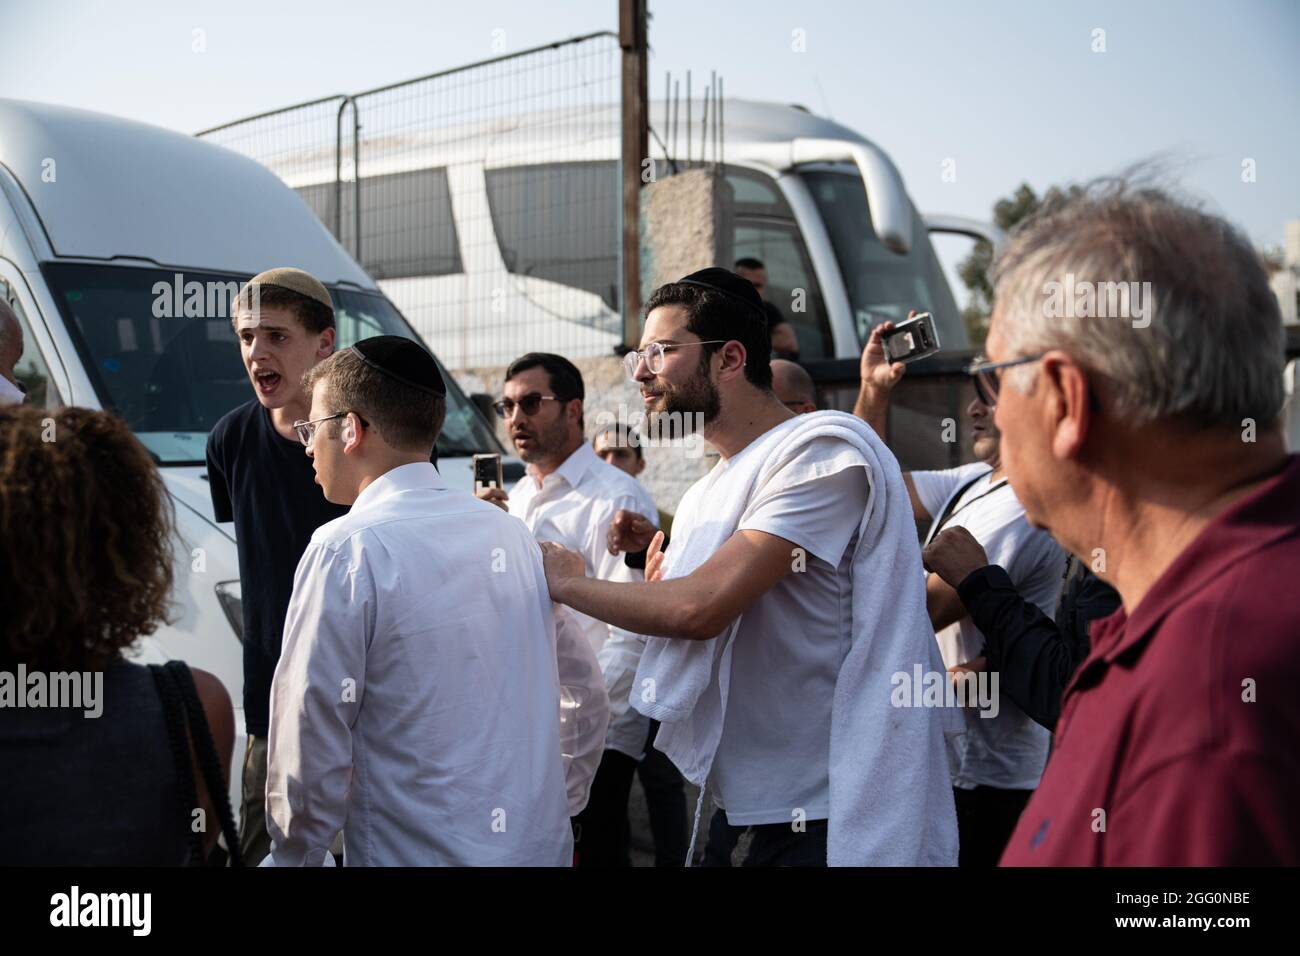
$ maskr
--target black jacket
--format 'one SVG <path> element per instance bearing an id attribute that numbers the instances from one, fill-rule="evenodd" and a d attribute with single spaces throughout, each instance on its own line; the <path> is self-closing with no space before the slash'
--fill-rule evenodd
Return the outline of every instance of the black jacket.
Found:
<path id="1" fill-rule="evenodd" d="M 985 637 L 986 669 L 999 673 L 1000 688 L 1032 719 L 1051 730 L 1059 716 L 1064 689 L 1089 650 L 1089 630 L 1091 622 L 1113 613 L 1121 604 L 1118 594 L 1071 555 L 1068 559 L 1055 621 L 1021 596 L 1003 567 L 991 565 L 975 570 L 962 581 L 956 590 L 976 626 Z"/>

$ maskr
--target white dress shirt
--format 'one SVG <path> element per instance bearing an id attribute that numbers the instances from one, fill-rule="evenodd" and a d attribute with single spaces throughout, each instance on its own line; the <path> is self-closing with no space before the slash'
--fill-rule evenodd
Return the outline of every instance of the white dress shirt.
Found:
<path id="1" fill-rule="evenodd" d="M 643 581 L 643 572 L 627 567 L 622 554 L 610 555 L 606 545 L 609 526 L 618 510 L 634 511 L 658 526 L 658 512 L 648 492 L 635 478 L 599 458 L 586 440 L 553 472 L 540 480 L 533 466 L 508 492 L 509 513 L 522 519 L 538 541 L 553 540 L 582 556 L 587 577 L 620 582 Z M 598 656 L 609 697 L 610 717 L 605 746 L 639 760 L 643 755 L 650 720 L 630 706 L 629 697 L 646 638 L 572 611 Z"/>
<path id="2" fill-rule="evenodd" d="M 565 781 L 571 816 L 577 816 L 587 805 L 592 784 L 603 754 L 610 713 L 610 705 L 599 661 L 573 611 L 562 604 L 553 603 L 560 688 L 560 738 Z"/>
<path id="3" fill-rule="evenodd" d="M 570 865 L 573 851 L 557 717 L 560 695 L 553 614 L 538 548 L 523 525 L 472 495 L 448 488 L 431 464 L 417 463 L 397 467 L 364 488 L 348 514 L 317 529 L 298 566 L 272 691 L 267 788 L 267 817 L 275 866 L 314 865 L 322 862 L 336 833 L 343 829 L 346 865 Z"/>

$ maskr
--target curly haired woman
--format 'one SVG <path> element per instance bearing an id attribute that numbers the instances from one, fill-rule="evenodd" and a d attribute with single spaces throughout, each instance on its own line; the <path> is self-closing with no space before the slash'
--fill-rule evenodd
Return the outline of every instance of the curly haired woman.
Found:
<path id="1" fill-rule="evenodd" d="M 153 460 L 122 421 L 109 413 L 77 408 L 50 410 L 18 406 L 0 409 L 0 577 L 5 595 L 0 616 L 0 835 L 0 865 L 184 865 L 206 860 L 220 833 L 218 809 L 227 797 L 205 782 L 228 779 L 233 739 L 233 710 L 225 689 L 214 675 L 181 666 L 156 674 L 123 654 L 166 621 L 173 578 L 171 504 Z M 199 704 L 184 717 L 189 675 Z M 71 704 L 54 691 L 82 690 Z"/>

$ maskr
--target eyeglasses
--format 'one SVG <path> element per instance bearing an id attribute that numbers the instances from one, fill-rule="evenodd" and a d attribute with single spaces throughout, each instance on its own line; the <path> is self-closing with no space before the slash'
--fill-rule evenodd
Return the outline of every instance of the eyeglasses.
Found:
<path id="1" fill-rule="evenodd" d="M 517 408 L 521 410 L 523 414 L 530 417 L 537 414 L 541 406 L 541 402 L 546 400 L 563 401 L 558 396 L 535 393 L 530 393 L 522 398 L 517 402 L 510 399 L 504 399 L 494 402 L 492 406 L 498 416 L 503 419 L 509 419 Z"/>
<path id="2" fill-rule="evenodd" d="M 967 367 L 966 371 L 972 378 L 977 397 L 985 406 L 995 407 L 999 398 L 1001 370 L 1038 361 L 1046 354 L 1040 354 L 997 362 L 990 362 L 981 358 Z"/>
<path id="3" fill-rule="evenodd" d="M 310 421 L 298 420 L 292 424 L 299 440 L 305 447 L 311 445 L 314 439 L 317 428 L 321 423 L 346 417 L 350 412 L 344 411 L 319 419 Z M 366 420 L 358 415 L 358 419 L 363 427 L 368 427 Z"/>
<path id="4" fill-rule="evenodd" d="M 728 340 L 710 340 L 706 341 L 673 344 L 666 344 L 658 342 L 652 342 L 643 350 L 631 350 L 624 357 L 624 368 L 629 379 L 636 381 L 636 373 L 642 361 L 646 363 L 647 368 L 651 373 L 656 375 L 662 372 L 664 365 L 664 356 L 667 351 L 690 346 L 700 346 L 712 344 L 725 344 Z"/>

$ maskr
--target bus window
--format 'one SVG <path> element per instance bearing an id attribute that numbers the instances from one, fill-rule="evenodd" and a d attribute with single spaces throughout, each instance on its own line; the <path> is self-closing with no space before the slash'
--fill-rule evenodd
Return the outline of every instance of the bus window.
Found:
<path id="1" fill-rule="evenodd" d="M 734 252 L 736 259 L 751 257 L 763 262 L 768 277 L 767 300 L 778 308 L 785 320 L 793 325 L 798 339 L 800 360 L 832 358 L 834 351 L 825 305 L 796 225 L 738 218 L 735 225 Z"/>

